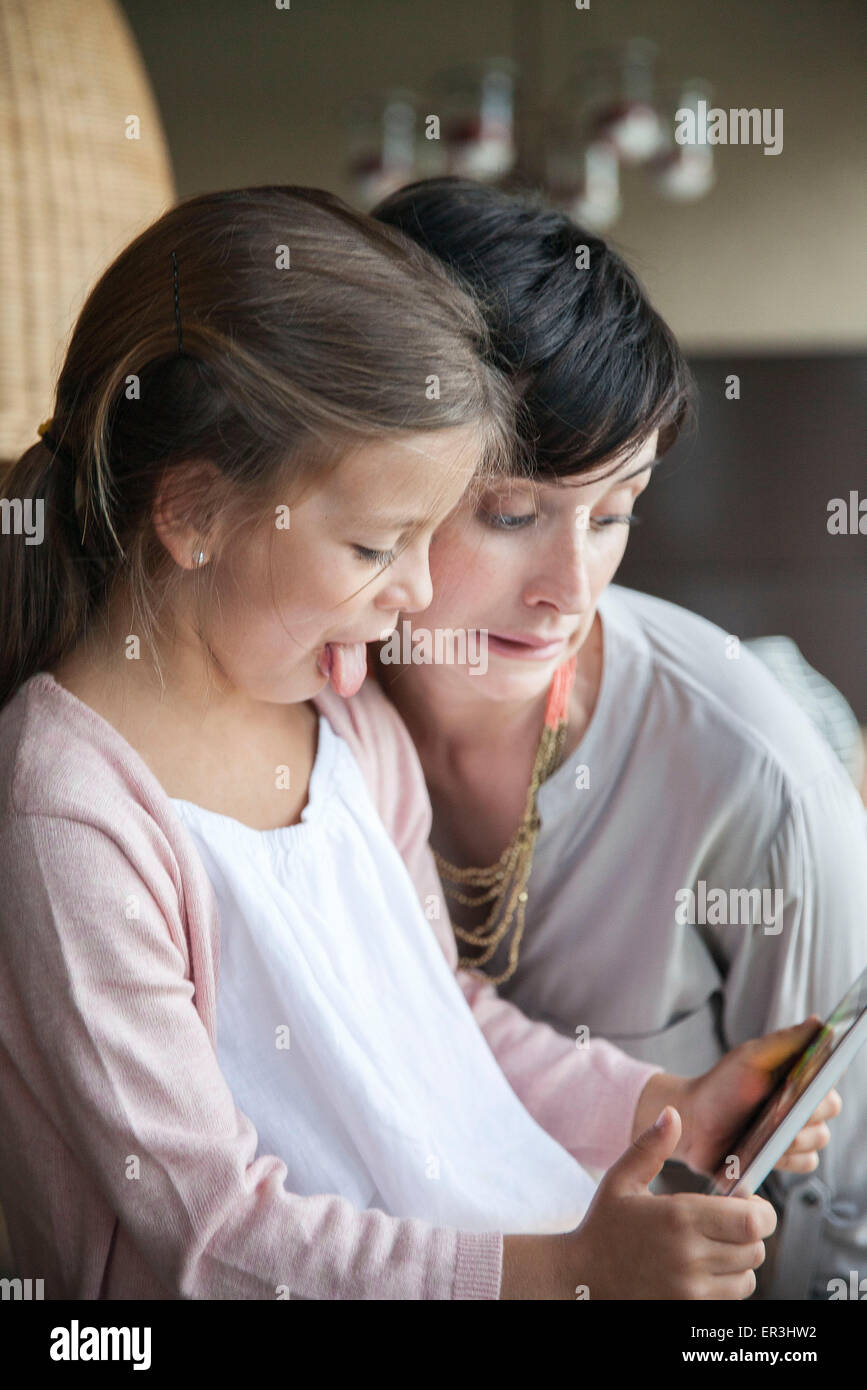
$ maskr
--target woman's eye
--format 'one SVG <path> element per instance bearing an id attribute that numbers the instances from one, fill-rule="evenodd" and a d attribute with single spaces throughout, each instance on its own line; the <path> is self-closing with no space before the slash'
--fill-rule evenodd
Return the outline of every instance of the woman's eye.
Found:
<path id="1" fill-rule="evenodd" d="M 614 515 L 592 518 L 592 523 L 595 528 L 602 529 L 617 524 L 624 524 L 628 526 L 632 526 L 639 523 L 641 518 L 633 514 L 624 514 L 622 515 Z"/>
<path id="2" fill-rule="evenodd" d="M 536 513 L 520 514 L 510 514 L 499 512 L 484 511 L 481 514 L 486 524 L 499 529 L 521 529 L 536 521 Z"/>
<path id="3" fill-rule="evenodd" d="M 538 520 L 538 513 L 513 514 L 483 509 L 478 513 L 484 524 L 497 529 L 510 530 L 524 529 Z M 599 531 L 616 524 L 631 526 L 639 523 L 641 518 L 631 513 L 629 514 L 614 514 L 590 519 L 592 529 Z"/>
<path id="4" fill-rule="evenodd" d="M 392 550 L 387 551 L 371 549 L 360 545 L 355 545 L 353 547 L 360 558 L 371 564 L 383 567 L 392 563 L 396 557 L 396 551 Z"/>

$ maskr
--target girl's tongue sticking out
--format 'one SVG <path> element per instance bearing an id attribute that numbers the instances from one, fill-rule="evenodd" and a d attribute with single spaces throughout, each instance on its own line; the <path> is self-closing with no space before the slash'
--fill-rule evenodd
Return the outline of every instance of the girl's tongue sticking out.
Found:
<path id="1" fill-rule="evenodd" d="M 332 642 L 327 644 L 319 661 L 319 668 L 322 673 L 327 675 L 335 692 L 343 698 L 348 698 L 357 692 L 363 683 L 367 673 L 367 651 L 365 642 L 341 643 Z"/>

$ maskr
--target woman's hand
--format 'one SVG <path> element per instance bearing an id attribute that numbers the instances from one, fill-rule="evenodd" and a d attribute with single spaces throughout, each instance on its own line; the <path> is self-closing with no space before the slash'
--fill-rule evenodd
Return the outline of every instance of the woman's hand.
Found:
<path id="1" fill-rule="evenodd" d="M 795 1060 L 822 1023 L 818 1015 L 812 1015 L 800 1025 L 779 1030 L 735 1047 L 704 1075 L 697 1078 L 682 1078 L 660 1073 L 650 1079 L 640 1099 L 634 1130 L 640 1132 L 642 1122 L 655 1107 L 668 1103 L 676 1105 L 684 1122 L 681 1140 L 673 1156 L 697 1171 L 712 1173 L 727 1155 L 728 1150 L 757 1106 L 770 1094 L 776 1084 L 775 1075 L 784 1063 Z M 823 1099 L 775 1167 L 794 1172 L 810 1172 L 818 1166 L 818 1151 L 831 1140 L 827 1122 L 841 1112 L 843 1099 L 833 1088 Z"/>

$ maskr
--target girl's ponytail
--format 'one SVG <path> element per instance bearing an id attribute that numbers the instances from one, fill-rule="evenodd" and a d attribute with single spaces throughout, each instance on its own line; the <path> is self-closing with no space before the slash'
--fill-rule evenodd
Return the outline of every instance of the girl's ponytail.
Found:
<path id="1" fill-rule="evenodd" d="M 83 633 L 102 565 L 83 551 L 75 508 L 75 468 L 72 460 L 56 452 L 53 440 L 43 438 L 29 448 L 4 476 L 0 497 L 0 709 L 24 681 L 73 645 Z"/>

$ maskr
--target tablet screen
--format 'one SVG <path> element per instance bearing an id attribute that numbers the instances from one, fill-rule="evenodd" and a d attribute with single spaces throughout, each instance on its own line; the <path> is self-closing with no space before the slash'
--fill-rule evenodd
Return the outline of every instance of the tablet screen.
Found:
<path id="1" fill-rule="evenodd" d="M 867 1009 L 867 969 L 858 978 L 824 1024 L 819 1026 L 815 1035 L 788 1074 L 783 1085 L 775 1092 L 735 1148 L 740 1164 L 740 1170 L 743 1174 L 794 1106 L 819 1071 Z M 716 1176 L 716 1182 L 727 1182 L 724 1164 Z"/>

